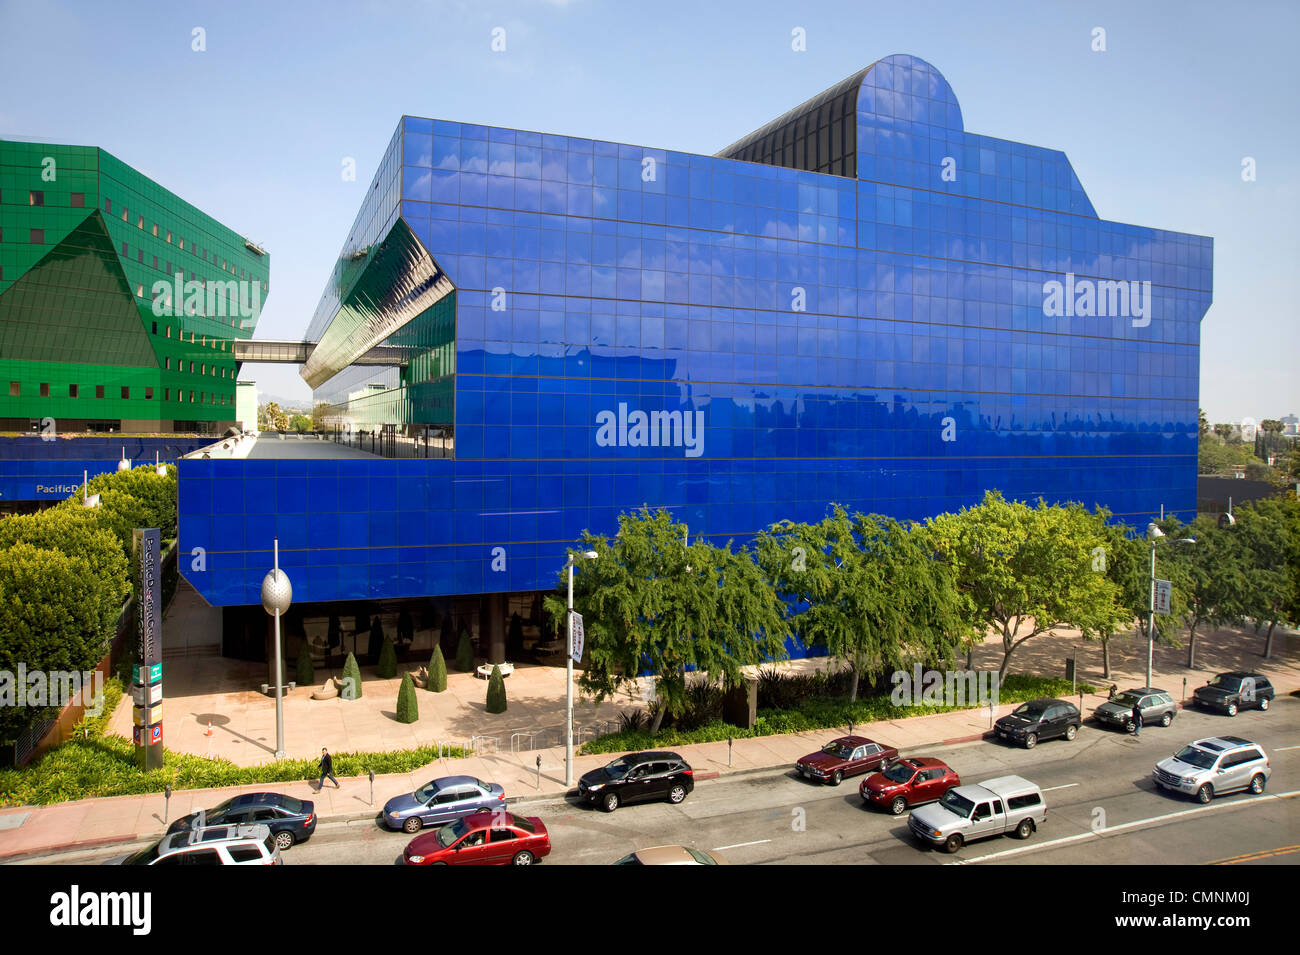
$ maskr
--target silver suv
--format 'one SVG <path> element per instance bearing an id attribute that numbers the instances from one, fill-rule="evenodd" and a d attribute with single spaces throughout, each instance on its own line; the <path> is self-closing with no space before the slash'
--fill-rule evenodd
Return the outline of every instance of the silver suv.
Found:
<path id="1" fill-rule="evenodd" d="M 1237 736 L 1224 736 L 1196 740 L 1155 766 L 1153 777 L 1159 787 L 1195 796 L 1201 803 L 1208 803 L 1217 795 L 1248 789 L 1256 795 L 1263 792 L 1271 772 L 1269 761 L 1260 745 Z"/>
<path id="2" fill-rule="evenodd" d="M 1179 708 L 1167 691 L 1146 687 L 1118 693 L 1093 711 L 1098 724 L 1121 728 L 1131 732 L 1135 728 L 1132 713 L 1135 705 L 1140 708 L 1144 727 L 1157 723 L 1165 727 L 1171 725 Z"/>

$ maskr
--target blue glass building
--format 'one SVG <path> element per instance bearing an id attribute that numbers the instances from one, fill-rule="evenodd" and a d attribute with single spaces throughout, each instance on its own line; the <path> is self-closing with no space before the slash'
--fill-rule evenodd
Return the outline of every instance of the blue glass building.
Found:
<path id="1" fill-rule="evenodd" d="M 399 122 L 305 338 L 319 343 L 302 372 L 342 428 L 387 432 L 396 447 L 419 447 L 432 435 L 442 457 L 347 460 L 181 461 L 181 552 L 204 547 L 206 566 L 184 573 L 213 605 L 256 604 L 275 536 L 298 601 L 515 593 L 552 589 L 568 548 L 584 529 L 611 533 L 622 510 L 666 506 L 697 535 L 738 541 L 779 519 L 819 520 L 830 501 L 913 520 L 975 502 L 991 487 L 1011 497 L 1102 505 L 1133 521 L 1164 511 L 1191 519 L 1196 503 L 1199 323 L 1211 302 L 1211 239 L 1100 220 L 1064 153 L 966 132 L 956 97 L 938 70 L 911 56 L 889 56 L 713 156 L 404 116 Z M 397 347 L 404 358 L 389 367 L 353 364 L 376 345 Z"/>

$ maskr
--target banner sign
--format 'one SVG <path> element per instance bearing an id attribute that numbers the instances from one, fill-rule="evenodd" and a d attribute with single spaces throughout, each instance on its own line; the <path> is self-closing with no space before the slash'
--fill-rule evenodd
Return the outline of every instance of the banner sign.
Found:
<path id="1" fill-rule="evenodd" d="M 1155 613 L 1167 615 L 1171 614 L 1171 605 L 1172 587 L 1170 581 L 1157 579 L 1155 583 L 1154 600 L 1154 609 Z"/>
<path id="2" fill-rule="evenodd" d="M 582 615 L 576 612 L 571 612 L 572 640 L 572 658 L 575 663 L 580 663 L 582 658 L 584 643 L 584 627 Z"/>
<path id="3" fill-rule="evenodd" d="M 160 530 L 156 528 L 137 529 L 133 533 L 133 549 L 138 562 L 138 577 L 136 582 L 137 662 L 133 667 L 133 737 L 136 747 L 137 764 L 142 771 L 162 767 L 162 739 L 161 628 L 162 616 L 161 599 L 162 579 Z"/>

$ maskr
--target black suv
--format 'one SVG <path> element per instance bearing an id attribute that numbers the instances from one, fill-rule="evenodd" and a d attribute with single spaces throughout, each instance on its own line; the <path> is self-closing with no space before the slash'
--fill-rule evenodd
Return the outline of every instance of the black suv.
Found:
<path id="1" fill-rule="evenodd" d="M 584 801 L 599 805 L 607 812 L 612 812 L 624 803 L 662 799 L 678 805 L 693 791 L 693 771 L 681 756 L 672 752 L 641 752 L 626 755 L 615 760 L 604 767 L 584 774 L 579 781 L 579 795 Z"/>
<path id="2" fill-rule="evenodd" d="M 1194 704 L 1205 708 L 1224 712 L 1230 716 L 1236 716 L 1239 710 L 1254 706 L 1262 710 L 1268 709 L 1276 692 L 1268 679 L 1262 674 L 1239 671 L 1232 671 L 1219 674 L 1211 679 L 1206 685 L 1194 691 Z"/>
<path id="3" fill-rule="evenodd" d="M 282 851 L 292 847 L 295 843 L 308 841 L 314 831 L 317 821 L 312 802 L 277 793 L 262 792 L 239 795 L 203 813 L 202 820 L 197 812 L 178 818 L 168 826 L 168 834 L 203 826 L 265 824 L 271 831 L 275 846 Z"/>
<path id="4" fill-rule="evenodd" d="M 1041 740 L 1062 737 L 1068 740 L 1074 740 L 1081 723 L 1080 711 L 1071 703 L 1057 699 L 1041 698 L 1021 704 L 1012 713 L 997 720 L 994 728 L 998 738 L 1032 748 Z"/>

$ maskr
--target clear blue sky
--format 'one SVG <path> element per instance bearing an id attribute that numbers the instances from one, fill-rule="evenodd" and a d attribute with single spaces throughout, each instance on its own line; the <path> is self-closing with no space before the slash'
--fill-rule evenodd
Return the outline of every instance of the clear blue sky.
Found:
<path id="1" fill-rule="evenodd" d="M 883 55 L 910 52 L 943 72 L 959 99 L 968 131 L 1065 150 L 1101 217 L 1215 237 L 1215 300 L 1202 325 L 1201 396 L 1212 422 L 1300 414 L 1300 308 L 1297 92 L 1300 87 L 1300 3 L 1270 1 L 1238 6 L 1194 2 L 779 3 L 765 2 L 425 2 L 132 2 L 0 0 L 0 137 L 100 145 L 271 251 L 273 288 L 257 331 L 258 338 L 301 337 L 383 150 L 402 113 L 567 134 L 709 154 Z M 263 393 L 310 397 L 295 368 L 263 366 L 255 374 Z M 357 182 L 341 181 L 342 158 L 356 158 Z M 1091 51 L 1092 28 L 1106 29 L 1107 52 Z M 493 27 L 506 29 L 506 52 L 490 50 Z M 206 52 L 191 51 L 192 28 L 206 29 Z M 1241 161 L 1257 160 L 1257 182 L 1242 182 Z M 793 28 L 806 30 L 807 52 L 791 51 Z"/>

